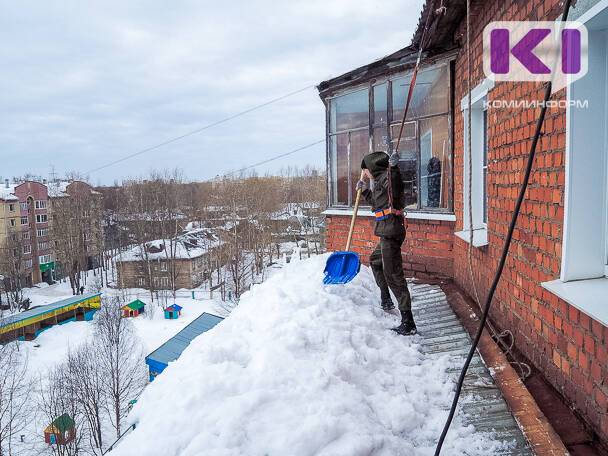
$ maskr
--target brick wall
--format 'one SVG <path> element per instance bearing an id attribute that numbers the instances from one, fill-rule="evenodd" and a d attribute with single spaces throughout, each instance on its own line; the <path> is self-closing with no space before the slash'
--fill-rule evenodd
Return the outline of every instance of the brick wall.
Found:
<path id="1" fill-rule="evenodd" d="M 405 270 L 407 275 L 421 278 L 452 277 L 453 273 L 453 257 L 452 253 L 453 243 L 454 222 L 428 220 L 408 219 L 406 240 L 402 249 Z M 360 253 L 363 264 L 369 264 L 369 257 L 377 242 L 377 238 L 373 235 L 374 221 L 373 217 L 358 217 L 353 236 L 351 250 Z M 327 219 L 327 247 L 328 251 L 344 250 L 352 217 L 331 215 Z"/>
<path id="2" fill-rule="evenodd" d="M 512 329 L 517 346 L 580 413 L 604 441 L 608 441 L 608 329 L 542 288 L 539 283 L 559 278 L 563 229 L 564 199 L 565 110 L 552 109 L 547 114 L 529 189 L 518 222 L 506 267 L 494 301 L 491 317 L 499 327 Z M 539 109 L 489 109 L 489 187 L 488 246 L 473 249 L 474 279 L 483 301 L 498 260 L 523 173 L 524 165 Z M 496 0 L 483 2 L 473 1 L 472 30 L 473 42 L 471 88 L 482 81 L 482 30 L 490 20 L 554 20 L 562 11 L 558 0 Z M 462 229 L 463 206 L 467 200 L 463 192 L 463 116 L 458 107 L 455 113 L 455 140 L 454 161 L 456 229 Z M 523 83 L 498 83 L 489 94 L 489 99 L 542 99 L 543 92 L 541 84 Z M 468 244 L 457 237 L 453 244 L 454 280 L 473 297 L 474 293 L 468 271 L 467 254 Z M 466 93 L 467 67 L 466 53 L 463 49 L 457 58 L 455 97 L 457 107 Z M 462 25 L 455 39 L 466 33 Z M 553 99 L 563 99 L 565 95 L 562 90 Z"/>

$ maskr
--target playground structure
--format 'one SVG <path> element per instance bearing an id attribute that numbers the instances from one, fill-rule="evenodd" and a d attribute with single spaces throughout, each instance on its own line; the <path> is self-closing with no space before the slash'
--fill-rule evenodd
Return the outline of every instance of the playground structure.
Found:
<path id="1" fill-rule="evenodd" d="M 86 321 L 91 320 L 94 314 L 101 307 L 101 295 L 98 293 L 89 293 L 91 294 L 78 295 L 49 304 L 36 307 L 23 312 L 8 316 L 0 320 L 0 342 L 9 342 L 13 340 L 33 340 L 43 331 L 51 327 L 60 324 L 64 324 L 73 321 Z"/>

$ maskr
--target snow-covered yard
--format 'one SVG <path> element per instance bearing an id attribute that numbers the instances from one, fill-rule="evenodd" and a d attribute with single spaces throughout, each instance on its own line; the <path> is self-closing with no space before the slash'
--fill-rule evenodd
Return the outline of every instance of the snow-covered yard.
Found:
<path id="1" fill-rule="evenodd" d="M 74 321 L 61 325 L 56 325 L 43 332 L 33 341 L 15 342 L 27 361 L 26 375 L 32 379 L 35 389 L 39 389 L 40 381 L 44 381 L 48 371 L 66 360 L 69 352 L 93 337 L 95 321 Z M 144 290 L 133 289 L 122 291 L 129 294 L 132 300 L 138 297 L 148 303 L 147 314 L 131 319 L 146 354 L 153 351 L 191 322 L 203 312 L 222 314 L 223 310 L 216 301 L 188 298 L 188 293 L 182 292 L 178 298 L 172 301 L 183 307 L 181 317 L 176 320 L 166 320 L 162 311 L 157 302 L 152 303 Z M 49 447 L 44 444 L 42 431 L 49 424 L 42 413 L 32 413 L 27 426 L 23 431 L 24 441 L 17 444 L 22 454 L 29 456 L 51 453 Z M 24 290 L 25 296 L 31 299 L 33 306 L 51 303 L 71 296 L 72 294 L 68 283 L 59 283 L 49 286 L 45 284 Z M 103 296 L 111 296 L 120 292 L 114 289 L 102 289 Z M 108 438 L 110 443 L 113 435 L 109 431 Z M 145 361 L 141 359 L 142 366 Z"/>
<path id="2" fill-rule="evenodd" d="M 322 286 L 322 273 L 326 255 L 303 261 L 294 261 L 243 296 L 240 304 L 229 317 L 212 330 L 200 336 L 145 390 L 129 418 L 139 424 L 110 454 L 118 456 L 144 455 L 183 456 L 208 455 L 426 455 L 431 454 L 447 413 L 446 409 L 451 400 L 454 379 L 445 372 L 456 362 L 447 355 L 423 355 L 419 337 L 403 338 L 387 329 L 397 323 L 397 317 L 382 312 L 371 272 L 365 266 L 354 281 L 345 286 Z M 500 445 L 491 434 L 476 432 L 457 418 L 442 452 L 447 455 L 494 455 Z"/>

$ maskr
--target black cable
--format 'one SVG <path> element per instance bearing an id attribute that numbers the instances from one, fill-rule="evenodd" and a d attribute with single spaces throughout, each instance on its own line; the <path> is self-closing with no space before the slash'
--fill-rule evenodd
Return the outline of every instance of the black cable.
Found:
<path id="1" fill-rule="evenodd" d="M 464 382 L 467 371 L 474 355 L 484 329 L 491 305 L 494 294 L 500 280 L 505 265 L 517 220 L 527 189 L 534 161 L 538 140 L 539 140 L 547 109 L 547 103 L 550 98 L 553 84 L 549 81 L 546 86 L 543 103 L 540 114 L 537 120 L 535 132 L 530 148 L 529 154 L 524 177 L 512 216 L 499 263 L 485 303 L 483 313 L 472 345 L 462 369 L 457 385 L 456 390 L 450 411 L 442 432 L 436 447 L 435 456 L 439 456 L 441 451 L 442 446 L 455 414 L 458 402 Z M 562 17 L 562 22 L 566 22 L 571 3 L 571 0 L 566 0 L 564 4 L 564 9 Z"/>
<path id="2" fill-rule="evenodd" d="M 150 151 L 157 149 L 169 144 L 201 132 L 208 129 L 237 118 L 254 111 L 302 92 L 314 87 L 314 85 L 308 85 L 308 86 L 286 94 L 232 115 L 216 121 L 199 128 L 157 144 L 125 156 L 101 166 L 85 172 L 86 175 L 109 167 Z"/>

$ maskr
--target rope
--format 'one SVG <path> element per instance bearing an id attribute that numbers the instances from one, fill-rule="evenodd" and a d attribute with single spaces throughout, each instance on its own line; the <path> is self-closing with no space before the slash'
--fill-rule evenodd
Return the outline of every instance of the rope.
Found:
<path id="1" fill-rule="evenodd" d="M 455 393 L 449 413 L 435 450 L 435 456 L 439 456 L 444 442 L 454 417 L 467 372 L 476 350 L 485 326 L 491 306 L 493 297 L 502 275 L 509 251 L 517 221 L 526 193 L 535 159 L 536 151 L 547 109 L 547 103 L 551 97 L 552 87 L 552 83 L 550 80 L 545 87 L 544 101 L 535 128 L 535 132 L 530 147 L 524 175 L 512 215 L 497 268 L 484 305 L 482 317 L 476 334 L 464 364 L 457 384 Z M 569 10 L 571 4 L 571 0 L 565 0 L 563 14 L 561 20 L 563 22 L 567 20 Z"/>
<path id="2" fill-rule="evenodd" d="M 469 232 L 469 242 L 467 250 L 467 254 L 468 272 L 474 295 L 473 299 L 480 310 L 482 310 L 478 289 L 473 270 L 473 244 L 474 238 L 472 192 L 473 183 L 472 130 L 472 104 L 471 83 L 472 75 L 471 52 L 470 0 L 466 1 L 466 20 L 467 60 L 467 90 L 468 96 L 467 105 L 468 109 L 467 116 L 467 136 L 466 136 L 468 156 L 468 210 Z M 513 357 L 512 351 L 514 344 L 514 337 L 510 330 L 505 330 L 498 334 L 492 323 L 488 320 L 486 324 L 488 330 L 493 340 L 500 345 L 503 351 L 507 357 Z M 531 374 L 531 368 L 525 363 L 512 359 L 508 362 L 518 369 L 520 378 L 524 380 Z M 512 339 L 509 345 L 505 344 L 503 340 L 506 335 Z"/>
<path id="3" fill-rule="evenodd" d="M 427 15 L 419 46 L 416 63 L 412 74 L 412 78 L 409 85 L 407 97 L 401 122 L 395 150 L 398 153 L 404 126 L 411 102 L 421 61 L 422 55 L 425 45 L 425 38 L 429 28 L 430 20 L 435 2 L 435 0 L 433 0 Z M 393 195 L 391 170 L 390 165 L 387 172 L 388 186 L 389 207 L 393 209 Z M 404 223 L 406 223 L 405 210 L 404 211 Z"/>

